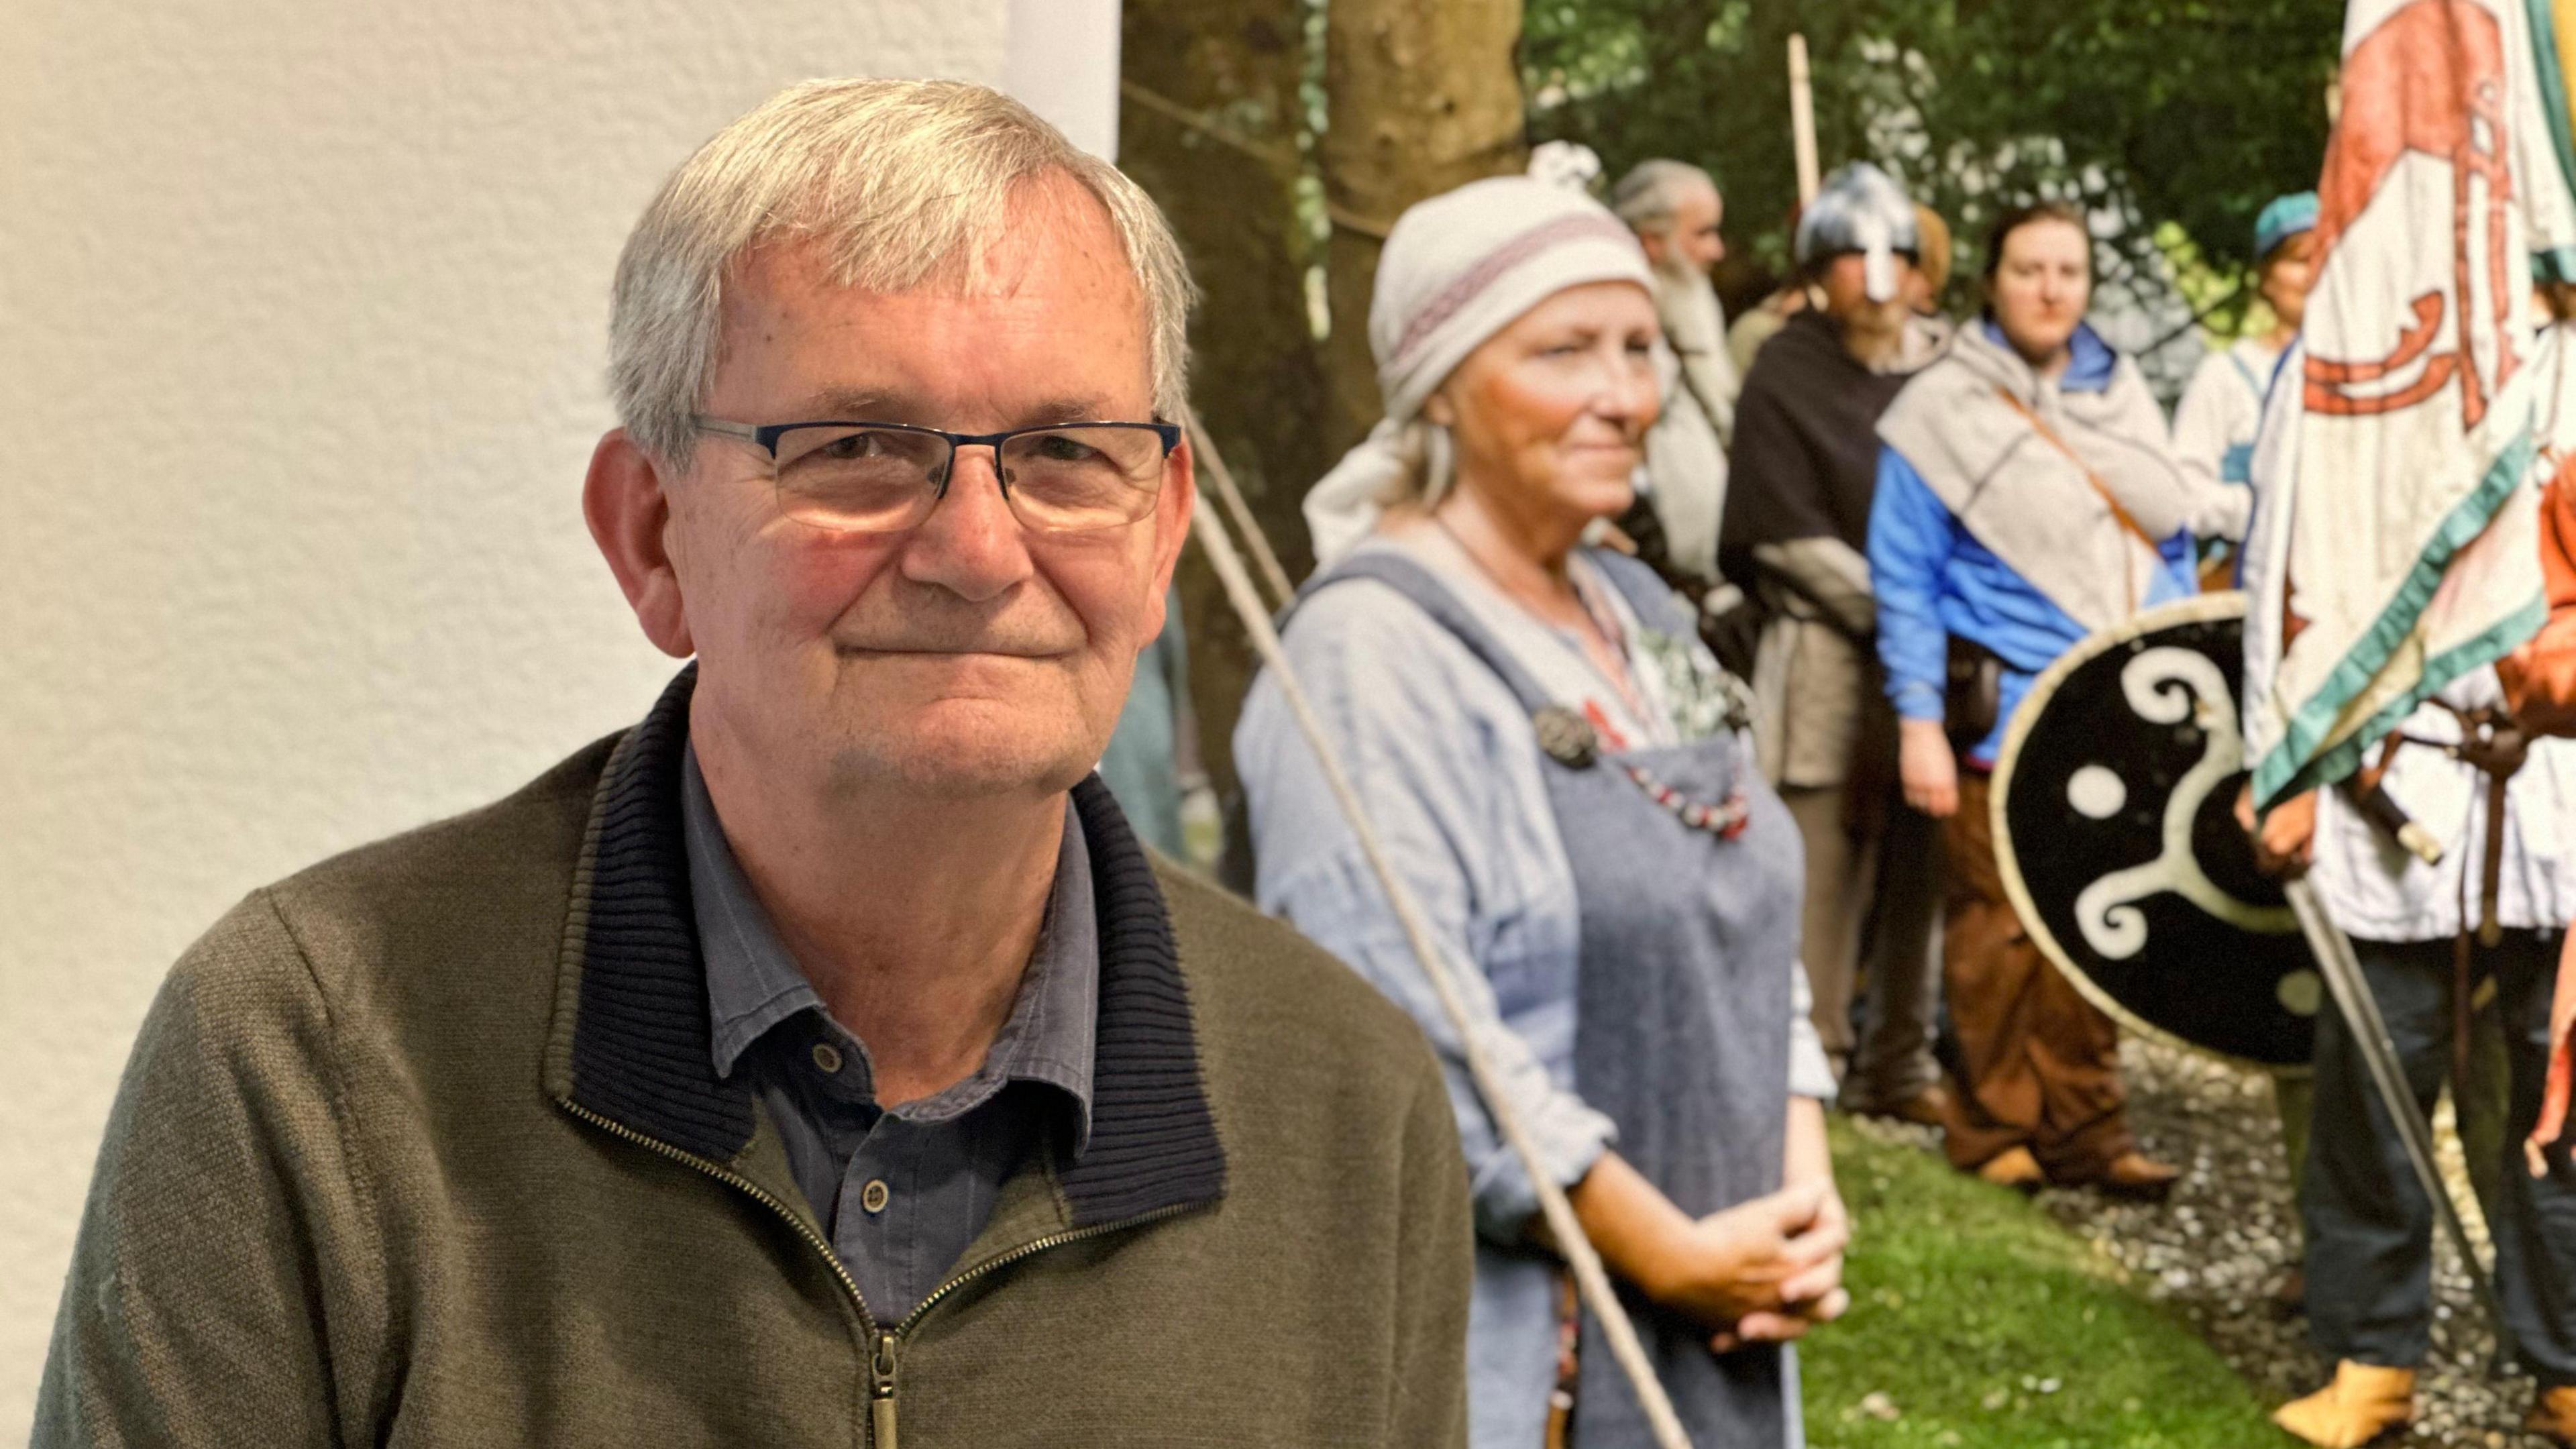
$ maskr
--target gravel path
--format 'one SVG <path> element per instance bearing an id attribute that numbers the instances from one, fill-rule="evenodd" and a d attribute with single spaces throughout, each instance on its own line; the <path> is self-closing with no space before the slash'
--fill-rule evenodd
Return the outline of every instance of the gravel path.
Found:
<path id="1" fill-rule="evenodd" d="M 2037 1199 L 2042 1208 L 2122 1267 L 2149 1296 L 2170 1306 L 2271 1402 L 2282 1402 L 2323 1384 L 2332 1367 L 2308 1344 L 2304 1318 L 2284 1318 L 2274 1309 L 2273 1289 L 2297 1261 L 2299 1240 L 2283 1148 L 2268 1075 L 2132 1037 L 2122 1049 L 2134 1128 L 2149 1154 L 2185 1167 L 2185 1176 L 2165 1205 L 2130 1204 L 2084 1190 L 2046 1190 Z M 2492 1336 L 2481 1321 L 2468 1283 L 2447 1245 L 2436 1247 L 2436 1312 L 2432 1356 L 2418 1385 L 2418 1419 L 2409 1435 L 2384 1444 L 2519 1449 L 2547 1444 L 2518 1427 L 2535 1387 L 2530 1377 L 2494 1373 Z M 1857 1125 L 1871 1137 L 1937 1149 L 1937 1132 L 1864 1119 Z M 2469 1199 L 2446 1107 L 2436 1128 L 2458 1198 Z M 2483 1224 L 2471 1220 L 2470 1231 L 2484 1252 Z"/>

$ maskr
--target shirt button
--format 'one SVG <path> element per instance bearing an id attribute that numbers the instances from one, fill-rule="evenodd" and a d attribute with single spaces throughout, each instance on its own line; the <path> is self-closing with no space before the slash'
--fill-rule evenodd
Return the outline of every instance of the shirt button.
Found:
<path id="1" fill-rule="evenodd" d="M 811 1049 L 812 1059 L 819 1070 L 828 1075 L 837 1075 L 844 1064 L 842 1053 L 830 1042 L 816 1042 Z"/>
<path id="2" fill-rule="evenodd" d="M 868 1214 L 880 1213 L 887 1205 L 891 1194 L 888 1186 L 883 1179 L 872 1179 L 864 1185 L 861 1196 L 861 1205 Z"/>

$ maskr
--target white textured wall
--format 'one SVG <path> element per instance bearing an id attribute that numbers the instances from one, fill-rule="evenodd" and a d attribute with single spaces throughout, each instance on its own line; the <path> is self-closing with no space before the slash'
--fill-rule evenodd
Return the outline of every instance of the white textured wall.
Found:
<path id="1" fill-rule="evenodd" d="M 640 638 L 577 516 L 579 476 L 608 413 L 600 380 L 607 285 L 623 234 L 666 171 L 723 122 L 785 82 L 816 74 L 1044 75 L 1053 94 L 1030 96 L 1093 145 L 1113 135 L 1115 45 L 1066 69 L 1013 57 L 1012 0 L 457 0 L 405 5 L 316 0 L 160 0 L 141 7 L 15 0 L 0 31 L 0 1232 L 0 1442 L 24 1442 L 41 1359 L 103 1119 L 135 1026 L 169 960 L 244 891 L 333 851 L 482 802 L 640 712 L 672 668 Z M 1114 35 L 1116 0 L 1073 4 Z"/>

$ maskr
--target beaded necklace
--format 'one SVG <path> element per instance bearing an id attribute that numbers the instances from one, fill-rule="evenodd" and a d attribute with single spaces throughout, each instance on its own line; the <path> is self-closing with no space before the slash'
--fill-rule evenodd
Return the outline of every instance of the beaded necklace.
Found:
<path id="1" fill-rule="evenodd" d="M 1648 798 L 1688 828 L 1731 840 L 1741 835 L 1750 821 L 1750 805 L 1739 785 L 1716 803 L 1698 799 L 1631 759 L 1619 758 L 1610 762 Z M 1532 724 L 1543 752 L 1570 769 L 1590 768 L 1602 760 L 1602 730 L 1581 711 L 1553 703 L 1533 713 Z M 1632 678 L 1637 664 L 1618 616 L 1570 569 L 1569 582 L 1606 651 L 1621 667 L 1616 677 L 1593 661 L 1595 669 L 1618 693 L 1635 718 L 1646 719 L 1649 715 Z M 1549 622 L 1506 584 L 1435 510 L 1430 519 L 1507 600 L 1544 624 Z"/>

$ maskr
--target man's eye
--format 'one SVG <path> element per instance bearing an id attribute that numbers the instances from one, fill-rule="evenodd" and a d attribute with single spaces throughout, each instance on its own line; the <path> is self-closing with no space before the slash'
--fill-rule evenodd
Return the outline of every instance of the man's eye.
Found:
<path id="1" fill-rule="evenodd" d="M 1096 450 L 1077 439 L 1059 434 L 1046 434 L 1035 437 L 1033 451 L 1037 457 L 1054 462 L 1076 463 L 1085 461 L 1096 455 Z"/>
<path id="2" fill-rule="evenodd" d="M 858 433 L 835 439 L 823 445 L 817 452 L 823 457 L 836 461 L 847 461 L 871 456 L 883 450 L 883 442 L 872 434 Z"/>

